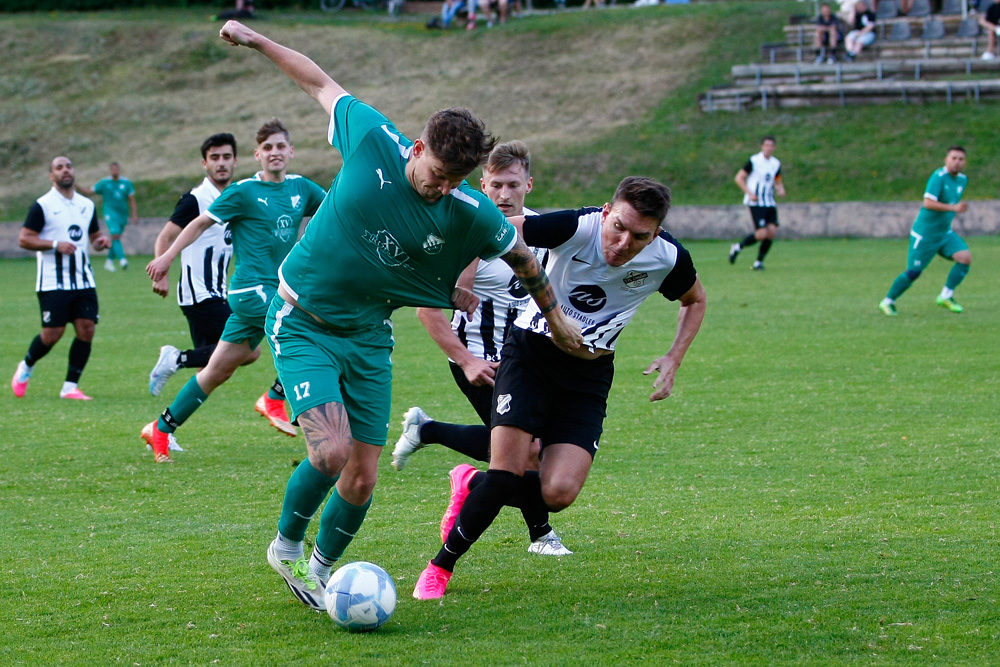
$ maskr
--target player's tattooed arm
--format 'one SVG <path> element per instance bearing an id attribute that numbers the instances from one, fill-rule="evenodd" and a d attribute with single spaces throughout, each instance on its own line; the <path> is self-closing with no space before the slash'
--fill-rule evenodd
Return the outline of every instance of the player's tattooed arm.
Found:
<path id="1" fill-rule="evenodd" d="M 352 450 L 352 436 L 347 413 L 343 403 L 330 402 L 309 409 L 299 415 L 298 420 L 306 439 L 310 461 L 319 472 L 330 477 L 337 476 L 346 464 Z"/>

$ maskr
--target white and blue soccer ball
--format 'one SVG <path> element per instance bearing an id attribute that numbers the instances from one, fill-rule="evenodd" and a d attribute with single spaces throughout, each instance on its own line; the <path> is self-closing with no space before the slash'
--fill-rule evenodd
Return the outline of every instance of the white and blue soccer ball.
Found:
<path id="1" fill-rule="evenodd" d="M 337 625 L 353 631 L 366 631 L 375 630 L 387 622 L 395 610 L 397 595 L 394 581 L 386 571 L 377 565 L 367 562 L 355 562 L 343 566 L 334 572 L 327 585 L 325 593 L 328 613 Z"/>

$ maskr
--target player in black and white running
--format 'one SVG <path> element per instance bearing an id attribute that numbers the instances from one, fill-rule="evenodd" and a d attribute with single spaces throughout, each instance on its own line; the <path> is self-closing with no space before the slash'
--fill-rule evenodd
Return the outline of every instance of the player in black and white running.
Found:
<path id="1" fill-rule="evenodd" d="M 429 444 L 440 444 L 479 461 L 489 462 L 490 430 L 494 379 L 507 333 L 531 299 L 507 264 L 497 259 L 489 261 L 475 261 L 466 271 L 475 278 L 472 289 L 480 304 L 471 316 L 456 310 L 450 323 L 441 309 L 417 308 L 417 315 L 433 339 L 448 357 L 450 368 L 456 382 L 479 416 L 484 425 L 461 425 L 432 420 L 420 407 L 412 407 L 404 415 L 402 433 L 393 450 L 392 466 L 401 471 L 413 453 Z M 517 140 L 495 146 L 484 166 L 481 189 L 506 216 L 537 215 L 535 211 L 524 207 L 524 199 L 533 187 L 528 147 Z M 521 509 L 531 540 L 528 551 L 541 555 L 563 556 L 572 554 L 549 524 L 549 510 L 541 502 Z M 533 442 L 528 474 L 537 475 L 539 442 Z M 466 474 L 474 467 L 464 463 L 451 472 L 453 478 Z M 544 263 L 545 250 L 531 248 L 539 262 Z"/>
<path id="2" fill-rule="evenodd" d="M 670 205 L 670 189 L 651 179 L 630 176 L 621 182 L 612 201 L 604 206 L 511 220 L 530 246 L 551 248 L 546 267 L 564 312 L 581 326 L 585 344 L 569 353 L 554 346 L 539 309 L 529 304 L 506 340 L 494 390 L 490 470 L 485 473 L 475 473 L 452 483 L 452 497 L 441 526 L 448 529 L 446 543 L 420 576 L 413 594 L 418 599 L 442 598 L 457 561 L 485 531 L 505 504 L 517 506 L 527 497 L 540 497 L 553 512 L 572 505 L 587 478 L 602 433 L 608 396 L 613 377 L 613 354 L 617 339 L 644 300 L 656 292 L 681 304 L 677 329 L 670 351 L 653 361 L 643 373 L 657 373 L 651 402 L 669 397 L 677 371 L 705 316 L 705 293 L 688 252 L 660 227 Z M 539 477 L 525 476 L 532 434 L 539 434 L 543 445 Z"/>
<path id="3" fill-rule="evenodd" d="M 91 400 L 78 387 L 78 381 L 88 361 L 99 315 L 95 280 L 90 264 L 87 243 L 88 239 L 96 250 L 109 248 L 112 240 L 100 231 L 94 202 L 75 191 L 75 168 L 68 158 L 59 155 L 50 162 L 49 175 L 53 187 L 32 205 L 19 235 L 20 248 L 37 251 L 36 290 L 41 311 L 41 332 L 30 343 L 26 356 L 18 365 L 11 382 L 12 389 L 16 397 L 24 397 L 35 364 L 61 339 L 67 324 L 72 321 L 76 335 L 70 347 L 67 375 L 59 396 L 66 399 Z"/>
<path id="4" fill-rule="evenodd" d="M 205 368 L 232 312 L 227 301 L 228 272 L 233 252 L 230 233 L 227 225 L 213 225 L 181 252 L 181 274 L 177 284 L 177 301 L 188 322 L 193 348 L 183 351 L 172 345 L 162 346 L 156 363 L 149 375 L 149 391 L 154 396 L 159 396 L 170 377 L 182 368 Z M 201 146 L 202 162 L 206 175 L 202 183 L 183 195 L 178 202 L 173 213 L 156 239 L 154 253 L 157 258 L 166 251 L 190 222 L 205 212 L 232 180 L 237 159 L 237 143 L 231 133 L 219 133 L 208 137 Z M 153 283 L 153 292 L 165 298 L 169 293 L 169 276 Z"/>
<path id="5" fill-rule="evenodd" d="M 777 233 L 778 219 L 775 195 L 782 197 L 786 194 L 781 173 L 781 163 L 773 154 L 777 143 L 773 136 L 765 136 L 761 142 L 761 151 L 750 157 L 746 163 L 737 173 L 734 180 L 744 194 L 743 203 L 749 207 L 754 230 L 741 241 L 733 244 L 730 249 L 729 258 L 730 263 L 734 263 L 742 250 L 760 241 L 760 246 L 757 258 L 753 265 L 753 270 L 764 270 L 763 261 L 768 252 Z"/>

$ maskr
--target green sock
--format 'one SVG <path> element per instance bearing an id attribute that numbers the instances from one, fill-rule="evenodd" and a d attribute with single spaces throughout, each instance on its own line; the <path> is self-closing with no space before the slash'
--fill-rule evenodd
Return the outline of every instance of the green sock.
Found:
<path id="1" fill-rule="evenodd" d="M 316 538 L 316 547 L 323 555 L 332 560 L 338 560 L 342 555 L 351 542 L 363 523 L 372 501 L 372 497 L 363 505 L 359 506 L 353 505 L 342 499 L 335 488 L 322 514 L 320 528 Z"/>
<path id="2" fill-rule="evenodd" d="M 291 476 L 286 487 L 278 529 L 282 536 L 292 541 L 301 542 L 304 538 L 309 522 L 335 484 L 338 477 L 329 477 L 316 470 L 307 458 L 301 462 Z"/>
<path id="3" fill-rule="evenodd" d="M 951 290 L 955 290 L 960 285 L 970 270 L 970 265 L 955 262 L 948 274 L 946 281 L 946 287 Z"/>
<path id="4" fill-rule="evenodd" d="M 109 251 L 109 258 L 114 259 L 121 259 L 125 257 L 123 247 L 119 240 L 113 240 L 111 247 Z"/>
<path id="5" fill-rule="evenodd" d="M 898 275 L 892 284 L 886 297 L 894 301 L 905 292 L 913 283 L 913 282 L 905 272 Z"/>
<path id="6" fill-rule="evenodd" d="M 197 375 L 191 377 L 177 395 L 168 409 L 176 425 L 172 426 L 165 421 L 162 416 L 158 419 L 159 429 L 163 432 L 171 433 L 181 425 L 206 401 L 208 397 L 201 388 L 197 381 Z"/>

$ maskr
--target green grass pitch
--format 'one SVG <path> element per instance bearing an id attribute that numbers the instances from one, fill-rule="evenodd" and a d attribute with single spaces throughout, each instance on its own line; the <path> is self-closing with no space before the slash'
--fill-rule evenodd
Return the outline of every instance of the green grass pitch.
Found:
<path id="1" fill-rule="evenodd" d="M 750 272 L 753 248 L 730 267 L 724 242 L 689 243 L 708 294 L 708 315 L 668 401 L 649 404 L 650 379 L 640 373 L 672 340 L 677 306 L 651 298 L 620 340 L 606 431 L 589 481 L 576 504 L 551 520 L 575 555 L 557 560 L 527 554 L 527 534 L 516 511 L 508 510 L 464 560 L 442 602 L 420 603 L 410 597 L 415 578 L 438 547 L 438 522 L 447 500 L 447 470 L 464 459 L 438 447 L 419 452 L 401 474 L 383 456 L 373 509 L 345 558 L 377 562 L 395 576 L 401 601 L 388 625 L 374 634 L 351 635 L 297 603 L 265 562 L 287 477 L 305 452 L 304 440 L 280 435 L 253 411 L 253 402 L 275 377 L 269 356 L 235 374 L 177 434 L 186 450 L 173 466 L 155 466 L 137 434 L 170 400 L 188 375 L 173 378 L 159 400 L 147 394 L 147 374 L 161 344 L 190 342 L 177 303 L 152 296 L 140 257 L 126 273 L 105 274 L 96 260 L 102 320 L 81 388 L 96 399 L 84 404 L 59 401 L 69 337 L 40 363 L 24 400 L 0 390 L 0 665 L 154 665 L 425 664 L 502 665 L 747 664 L 984 665 L 1000 663 L 998 595 L 998 311 L 1000 240 L 972 238 L 973 269 L 956 296 L 967 312 L 955 316 L 934 304 L 949 263 L 937 259 L 899 303 L 900 317 L 886 318 L 875 307 L 905 262 L 905 240 L 778 241 L 763 273 Z M 397 313 L 392 441 L 405 408 L 418 403 L 437 419 L 471 421 L 474 416 L 412 310 Z M 0 261 L 0 283 L 4 286 L 0 368 L 8 379 L 39 325 L 32 260 Z"/>

